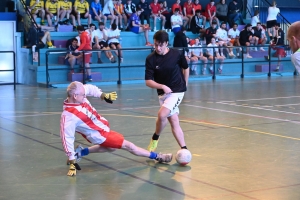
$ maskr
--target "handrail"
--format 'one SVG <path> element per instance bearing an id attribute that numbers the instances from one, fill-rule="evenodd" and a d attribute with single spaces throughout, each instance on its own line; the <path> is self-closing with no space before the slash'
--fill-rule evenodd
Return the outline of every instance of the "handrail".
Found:
<path id="1" fill-rule="evenodd" d="M 49 69 L 48 57 L 50 54 L 65 53 L 69 52 L 71 51 L 63 50 L 56 50 L 52 49 L 46 51 L 46 84 L 48 88 L 50 86 L 49 71 L 50 70 L 61 70 L 70 69 L 69 67 L 56 69 Z M 138 67 L 139 67 L 139 65 L 131 66 L 122 66 L 119 60 L 118 61 L 117 66 L 104 66 L 102 65 L 98 67 L 92 67 L 92 69 L 105 68 L 118 68 L 118 78 L 117 82 L 118 84 L 122 84 L 121 77 L 121 68 Z M 241 70 L 242 72 L 240 76 L 242 78 L 244 78 L 244 67 L 245 63 L 260 63 L 263 61 L 253 61 L 249 60 L 245 61 L 243 56 L 241 58 Z M 277 46 L 273 46 L 271 47 L 269 44 L 268 48 L 269 62 L 268 60 L 269 65 L 269 69 L 268 76 L 269 78 L 271 75 L 271 66 L 272 62 L 277 62 L 277 59 L 276 61 L 271 59 L 272 57 L 271 52 L 271 48 L 277 47 Z M 206 47 L 185 47 L 171 48 L 173 49 L 177 49 L 185 51 L 187 49 L 195 49 L 200 48 L 205 49 L 212 48 L 213 50 L 223 48 L 221 47 L 210 47 L 204 46 Z M 123 48 L 118 50 L 120 53 L 120 51 L 133 50 L 153 50 L 153 47 L 147 47 L 143 48 Z M 213 60 L 213 69 L 212 80 L 216 79 L 216 62 L 215 55 L 213 55 L 214 59 Z M 113 51 L 111 50 L 85 50 L 80 52 L 85 53 L 96 52 L 109 51 Z M 86 68 L 84 64 L 83 65 L 83 83 L 85 83 L 85 70 Z M 241 51 L 242 55 L 243 55 L 245 51 L 244 48 L 248 48 L 244 46 L 243 46 Z M 240 62 L 226 62 L 226 64 L 229 64 L 238 63 Z M 288 47 L 288 45 L 278 45 L 279 48 L 280 47 Z M 281 62 L 287 62 L 287 60 L 281 60 Z M 83 63 L 86 62 L 84 61 L 85 57 L 85 56 L 83 56 Z M 262 47 L 260 46 L 250 46 L 253 47 Z M 144 68 L 144 64 L 140 66 Z M 235 48 L 241 48 L 239 47 L 232 47 Z M 295 72 L 294 75 L 296 75 Z"/>
<path id="2" fill-rule="evenodd" d="M 15 53 L 14 51 L 0 51 L 0 53 L 13 53 L 13 69 L 9 70 L 0 70 L 0 72 L 4 72 L 13 71 L 14 75 L 14 83 L 13 81 L 14 86 L 14 90 L 16 90 L 16 63 L 15 56 L 16 58 Z"/>

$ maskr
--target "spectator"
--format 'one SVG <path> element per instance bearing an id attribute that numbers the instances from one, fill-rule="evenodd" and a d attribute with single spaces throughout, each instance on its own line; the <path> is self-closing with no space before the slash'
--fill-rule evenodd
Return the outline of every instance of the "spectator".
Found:
<path id="1" fill-rule="evenodd" d="M 271 41 L 273 38 L 274 33 L 275 35 L 275 26 L 277 22 L 277 16 L 280 12 L 279 8 L 276 7 L 276 1 L 273 1 L 272 6 L 271 5 L 268 9 L 267 24 L 267 28 L 268 34 L 270 38 Z"/>
<path id="2" fill-rule="evenodd" d="M 48 48 L 57 48 L 52 44 L 51 39 L 50 32 L 48 31 L 43 32 L 43 31 L 36 33 L 34 29 L 32 28 L 29 33 L 29 42 L 28 40 L 29 45 L 25 46 L 22 47 L 26 48 L 30 48 L 35 45 L 36 47 L 36 51 L 37 49 L 41 49 L 44 48 L 47 44 Z M 38 39 L 37 37 L 38 35 Z"/>
<path id="3" fill-rule="evenodd" d="M 89 14 L 89 3 L 87 1 L 83 0 L 79 0 L 74 2 L 74 7 L 73 14 L 71 16 L 73 22 L 73 26 L 76 26 L 76 20 L 74 19 L 77 19 L 78 25 L 81 26 L 81 18 L 87 18 L 88 20 L 88 25 L 91 24 L 91 14 Z"/>
<path id="4" fill-rule="evenodd" d="M 214 0 L 210 0 L 210 3 L 207 4 L 205 11 L 205 16 L 208 21 L 209 19 L 210 25 L 211 26 L 212 26 L 212 22 L 215 21 L 216 21 L 216 22 L 219 27 L 219 21 L 217 17 L 216 16 L 216 8 L 214 4 L 215 4 Z"/>
<path id="5" fill-rule="evenodd" d="M 188 49 L 188 51 L 185 51 L 185 57 L 188 65 L 190 65 L 191 63 L 192 67 L 193 68 L 194 68 L 198 67 L 194 64 L 198 61 L 198 58 L 194 55 L 192 53 L 191 49 Z M 189 47 L 191 47 L 190 42 L 190 40 L 187 36 L 186 38 L 188 46 Z M 194 69 L 191 69 L 192 74 L 190 75 L 196 75 L 198 74 L 197 71 L 192 70 Z"/>
<path id="6" fill-rule="evenodd" d="M 82 50 L 92 50 L 91 45 L 91 36 L 84 30 L 83 26 L 79 26 L 78 25 L 77 30 L 79 34 L 81 43 L 79 47 L 75 50 L 75 53 L 77 53 Z M 84 64 L 86 68 L 87 76 L 87 81 L 92 81 L 92 77 L 91 73 L 90 64 L 89 65 L 90 58 L 92 53 L 90 52 L 86 53 L 84 53 Z"/>
<path id="7" fill-rule="evenodd" d="M 54 18 L 55 24 L 56 26 L 58 22 L 57 10 L 58 12 L 58 4 L 57 0 L 52 0 L 50 1 L 46 1 L 45 7 L 46 11 L 46 15 L 49 28 L 50 27 L 52 26 L 52 21 Z"/>
<path id="8" fill-rule="evenodd" d="M 187 17 L 183 15 L 182 9 L 180 4 L 180 0 L 176 0 L 176 4 L 175 2 L 172 6 L 172 11 L 173 15 L 175 13 L 175 9 L 177 8 L 179 9 L 179 13 L 177 13 L 181 16 L 183 23 L 184 21 L 183 27 L 187 28 L 186 27 L 188 22 L 188 18 Z"/>
<path id="9" fill-rule="evenodd" d="M 116 0 L 115 9 L 115 11 L 116 17 L 120 18 L 118 19 L 119 23 L 119 26 L 122 31 L 123 27 L 122 19 L 124 19 L 124 26 L 126 31 L 127 25 L 127 17 L 124 11 L 124 5 L 122 4 L 122 0 Z"/>
<path id="10" fill-rule="evenodd" d="M 63 1 L 59 1 L 58 4 L 59 14 L 58 12 L 59 21 L 58 23 L 62 25 L 63 24 L 68 24 L 68 26 L 71 22 L 70 21 L 70 15 L 72 11 L 72 2 L 71 2 L 68 0 L 61 0 Z M 66 19 L 63 23 L 63 20 L 66 16 Z"/>
<path id="11" fill-rule="evenodd" d="M 185 38 L 187 38 L 185 34 L 186 31 L 184 27 L 181 27 L 181 30 L 177 32 L 174 38 L 173 45 L 173 47 L 188 47 L 187 39 Z"/>
<path id="12" fill-rule="evenodd" d="M 202 36 L 205 32 L 205 28 L 206 20 L 205 16 L 201 15 L 201 10 L 196 10 L 196 13 L 194 17 L 193 15 L 193 19 L 192 17 L 190 28 L 193 34 L 201 34 L 200 37 L 202 37 Z"/>
<path id="13" fill-rule="evenodd" d="M 205 36 L 206 40 L 206 44 L 207 44 L 211 43 L 211 39 L 212 37 L 216 37 L 217 28 L 217 24 L 214 20 L 212 23 L 212 26 L 206 29 Z"/>
<path id="14" fill-rule="evenodd" d="M 171 14 L 168 9 L 167 4 L 167 2 L 165 1 L 163 2 L 159 2 L 160 6 L 160 11 L 161 15 L 162 15 L 166 18 L 165 27 L 164 27 L 167 31 L 168 33 L 172 27 L 171 26 Z"/>
<path id="15" fill-rule="evenodd" d="M 108 46 L 107 39 L 107 35 L 108 35 L 106 30 L 104 29 L 105 27 L 103 22 L 99 22 L 99 27 L 97 30 L 93 31 L 92 38 L 92 45 L 93 49 L 104 50 L 105 50 L 105 54 L 107 58 L 112 62 L 110 63 L 114 63 L 116 62 L 113 56 L 109 50 L 111 49 Z M 101 52 L 98 52 L 98 63 L 101 64 L 103 63 L 101 59 Z"/>
<path id="16" fill-rule="evenodd" d="M 195 13 L 198 9 L 199 10 L 201 11 L 201 15 L 202 15 L 202 7 L 200 3 L 199 4 L 199 0 L 194 0 L 194 7 Z"/>
<path id="17" fill-rule="evenodd" d="M 181 26 L 183 25 L 183 21 L 181 16 L 179 14 L 180 10 L 179 8 L 175 8 L 175 10 L 172 16 L 171 15 L 171 20 L 172 30 L 175 35 L 181 30 Z"/>
<path id="18" fill-rule="evenodd" d="M 242 16 L 240 12 L 240 8 L 237 2 L 237 0 L 231 0 L 233 1 L 229 3 L 228 8 L 228 19 L 230 27 L 234 26 L 233 25 L 236 21 L 238 19 L 240 20 L 240 24 L 243 25 L 245 24 L 243 20 Z"/>
<path id="19" fill-rule="evenodd" d="M 100 19 L 103 19 L 104 23 L 105 24 L 106 24 L 107 18 L 107 17 L 102 14 L 102 6 L 100 2 L 100 0 L 95 0 L 91 3 L 90 10 L 90 14 L 93 20 L 97 20 L 99 22 L 103 21 Z"/>
<path id="20" fill-rule="evenodd" d="M 140 22 L 139 15 L 141 14 L 141 10 L 139 7 L 136 11 L 136 13 L 133 13 L 130 17 L 129 21 L 129 25 L 130 31 L 131 31 L 137 34 L 141 32 L 144 32 L 144 34 L 146 42 L 145 46 L 152 46 L 152 45 L 149 41 L 148 36 L 149 26 L 143 25 L 140 24 Z"/>
<path id="21" fill-rule="evenodd" d="M 226 0 L 220 0 L 220 1 L 216 6 L 216 17 L 221 21 L 225 22 L 227 25 L 228 17 L 227 18 L 228 11 L 228 5 L 226 4 Z"/>
<path id="22" fill-rule="evenodd" d="M 107 17 L 107 19 L 110 19 L 110 27 L 113 23 L 118 24 L 118 17 L 114 15 L 114 2 L 112 0 L 108 0 L 105 4 L 103 10 L 103 15 Z M 106 25 L 105 23 L 104 25 Z"/>
<path id="23" fill-rule="evenodd" d="M 195 17 L 194 3 L 193 5 L 192 0 L 186 0 L 188 1 L 184 3 L 183 10 L 184 15 L 188 18 L 188 31 L 190 28 L 191 24 L 191 20 L 194 15 Z"/>
<path id="24" fill-rule="evenodd" d="M 266 36 L 265 31 L 260 22 L 258 22 L 255 28 L 254 26 L 252 30 L 255 38 L 256 36 L 255 43 L 254 45 L 257 46 L 259 44 L 263 46 L 263 44 L 264 46 L 267 40 Z M 260 46 L 260 50 L 263 51 L 265 51 L 262 46 L 261 48 Z M 255 51 L 257 51 L 257 47 L 255 47 Z"/>
<path id="25" fill-rule="evenodd" d="M 147 1 L 143 0 L 140 0 L 139 5 L 138 3 L 138 8 L 140 8 L 142 12 L 141 13 L 140 15 L 141 25 L 144 25 L 144 20 L 146 19 L 148 25 L 150 25 L 150 18 L 151 10 L 149 5 Z"/>
<path id="26" fill-rule="evenodd" d="M 215 59 L 219 61 L 220 63 L 220 65 L 218 69 L 218 71 L 221 75 L 223 68 L 223 64 L 225 57 L 221 56 L 219 53 L 219 49 L 217 48 L 211 48 L 214 47 L 218 47 L 218 43 L 217 45 L 215 37 L 212 37 L 211 39 L 211 43 L 210 43 L 206 46 L 209 47 L 204 55 L 211 61 L 210 64 L 209 70 L 212 75 L 213 73 L 213 60 Z"/>
<path id="27" fill-rule="evenodd" d="M 236 28 L 238 28 L 238 24 L 234 23 L 233 27 L 231 29 L 230 28 L 228 32 L 228 36 L 231 40 L 230 41 L 233 46 L 241 47 L 239 46 L 241 46 L 239 40 L 240 31 Z M 237 53 L 237 57 L 239 57 L 241 49 L 242 48 L 238 48 L 236 49 Z"/>
<path id="28" fill-rule="evenodd" d="M 281 58 L 284 57 L 286 57 L 286 53 L 284 49 L 285 48 L 284 43 L 285 39 L 283 30 L 280 28 L 280 24 L 278 23 L 276 23 L 275 26 L 275 32 L 271 46 L 275 46 L 274 49 L 276 50 L 275 55 L 275 57 L 278 57 L 278 61 L 277 66 L 275 70 L 275 71 L 279 71 L 280 67 Z"/>
<path id="29" fill-rule="evenodd" d="M 259 16 L 259 10 L 256 10 L 253 17 L 251 19 L 251 23 L 252 27 L 256 26 L 259 21 L 260 23 Z"/>
<path id="30" fill-rule="evenodd" d="M 44 22 L 45 16 L 44 1 L 42 0 L 32 0 L 30 1 L 30 5 L 29 7 L 31 10 L 31 14 L 32 14 L 34 19 L 38 18 L 37 17 L 38 15 L 41 19 L 41 25 L 45 25 L 45 20 Z"/>
<path id="31" fill-rule="evenodd" d="M 200 48 L 191 49 L 192 53 L 192 56 L 197 58 L 197 60 L 202 61 L 203 65 L 202 71 L 202 75 L 205 75 L 206 73 L 207 62 L 207 58 L 205 56 L 204 58 L 202 46 L 200 43 L 200 39 L 198 38 L 195 39 L 195 44 L 191 46 L 194 47 L 198 47 Z M 197 74 L 197 65 L 193 65 L 191 71 L 192 69 L 192 74 L 198 75 Z"/>
<path id="32" fill-rule="evenodd" d="M 108 44 L 110 48 L 111 49 L 120 49 L 122 48 L 120 42 L 119 43 L 120 32 L 121 31 L 117 30 L 117 26 L 116 24 L 112 24 L 112 26 L 110 30 L 109 30 L 107 34 L 108 40 Z M 120 62 L 123 62 L 123 57 L 121 49 L 119 52 L 121 53 L 118 53 L 118 50 L 117 50 L 115 51 L 114 51 L 116 55 L 119 59 Z"/>
<path id="33" fill-rule="evenodd" d="M 82 53 L 77 52 L 76 54 L 75 51 L 79 46 L 78 45 L 78 40 L 75 38 L 74 38 L 70 41 L 72 41 L 71 45 L 69 45 L 67 49 L 69 51 L 65 58 L 65 64 L 70 65 L 71 70 L 70 73 L 74 74 L 74 66 L 76 63 L 80 65 L 82 64 Z"/>
<path id="34" fill-rule="evenodd" d="M 247 24 L 244 29 L 240 32 L 239 43 L 240 41 L 241 46 L 245 46 L 247 47 L 246 50 L 246 58 L 252 58 L 249 53 L 250 53 L 250 49 L 249 46 L 254 43 L 255 43 L 255 38 L 251 30 L 252 30 L 252 28 L 251 24 Z"/>
<path id="35" fill-rule="evenodd" d="M 132 14 L 136 12 L 136 5 L 134 3 L 133 4 L 131 0 L 127 0 L 127 4 L 125 4 L 124 9 L 124 11 L 128 19 L 129 19 Z"/>
<path id="36" fill-rule="evenodd" d="M 232 46 L 231 41 L 230 43 L 230 38 L 228 38 L 228 34 L 226 28 L 226 23 L 224 22 L 222 22 L 220 27 L 217 31 L 216 34 L 216 38 L 218 38 L 218 43 L 221 48 L 220 49 L 221 53 L 219 54 L 223 57 L 226 57 L 223 54 L 223 50 L 222 46 L 228 47 L 226 46 Z M 228 53 L 229 51 L 229 56 L 231 57 L 235 57 L 235 56 L 232 51 L 232 48 L 227 48 Z"/>
<path id="37" fill-rule="evenodd" d="M 156 19 L 161 20 L 162 20 L 162 28 L 160 29 L 165 30 L 165 27 L 164 29 L 166 19 L 165 16 L 160 13 L 160 3 L 159 5 L 158 0 L 153 0 L 153 1 L 150 5 L 151 13 L 150 17 L 154 18 L 153 19 L 153 25 L 154 25 L 153 29 L 155 33 L 157 31 L 156 26 Z"/>

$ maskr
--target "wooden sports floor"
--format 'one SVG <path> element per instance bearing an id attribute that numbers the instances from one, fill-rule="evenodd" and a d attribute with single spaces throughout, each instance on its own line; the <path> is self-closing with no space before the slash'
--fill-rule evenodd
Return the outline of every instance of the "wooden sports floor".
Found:
<path id="1" fill-rule="evenodd" d="M 12 86 L 0 86 L 0 200 L 97 200 L 155 200 L 159 199 L 166 200 L 204 199 L 209 200 L 246 200 L 250 199 L 269 200 L 300 200 L 300 77 L 288 77 L 268 77 L 237 79 L 204 80 L 190 82 L 184 99 L 180 106 L 180 118 L 187 145 L 193 156 L 191 163 L 185 167 L 180 167 L 174 159 L 170 164 L 160 164 L 143 157 L 137 157 L 119 149 L 113 153 L 91 154 L 81 160 L 80 165 L 82 169 L 75 178 L 66 176 L 68 168 L 59 135 L 60 129 L 60 117 L 66 88 L 46 88 L 18 85 L 15 92 Z M 93 105 L 109 121 L 112 129 L 124 134 L 125 138 L 139 146 L 146 148 L 154 131 L 157 112 L 159 108 L 156 92 L 142 84 L 132 84 L 100 86 L 104 91 L 117 91 L 119 99 L 111 105 L 94 98 L 90 98 Z M 161 135 L 157 151 L 176 153 L 179 148 L 168 125 Z M 75 144 L 89 145 L 78 133 Z"/>

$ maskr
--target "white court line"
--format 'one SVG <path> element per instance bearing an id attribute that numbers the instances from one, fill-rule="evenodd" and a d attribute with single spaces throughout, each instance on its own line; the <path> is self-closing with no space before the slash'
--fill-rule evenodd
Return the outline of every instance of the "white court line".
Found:
<path id="1" fill-rule="evenodd" d="M 247 114 L 245 113 L 230 111 L 220 109 L 212 108 L 211 108 L 200 106 L 193 105 L 181 104 L 183 105 L 193 107 L 205 109 L 218 111 L 223 112 L 231 113 L 236 114 L 249 116 L 254 117 L 268 119 L 279 121 L 285 122 L 289 122 L 297 124 L 300 124 L 300 122 L 298 122 L 290 120 L 283 119 L 277 118 L 268 117 L 260 115 Z"/>
<path id="2" fill-rule="evenodd" d="M 300 105 L 300 103 L 298 104 L 288 104 L 276 105 L 273 106 L 283 106 L 296 105 Z"/>
<path id="3" fill-rule="evenodd" d="M 236 106 L 237 107 L 241 107 L 250 108 L 262 110 L 276 112 L 285 113 L 287 114 L 300 115 L 300 113 L 289 112 L 285 111 L 276 110 L 268 109 L 260 107 L 245 106 L 241 105 L 231 104 L 218 102 L 221 104 L 228 105 Z"/>
<path id="4" fill-rule="evenodd" d="M 291 98 L 299 98 L 300 96 L 289 96 L 287 97 L 280 97 L 268 98 L 254 99 L 250 99 L 240 100 L 230 101 L 226 101 L 216 102 L 219 103 L 224 103 L 222 102 L 226 103 L 229 102 L 244 101 L 250 101 L 265 100 L 276 99 Z"/>

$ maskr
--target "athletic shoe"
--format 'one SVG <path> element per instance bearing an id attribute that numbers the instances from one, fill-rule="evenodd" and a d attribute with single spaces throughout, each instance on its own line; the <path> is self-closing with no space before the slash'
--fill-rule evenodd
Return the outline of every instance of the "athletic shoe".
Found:
<path id="1" fill-rule="evenodd" d="M 219 74 L 222 74 L 222 69 L 219 68 L 218 70 Z"/>
<path id="2" fill-rule="evenodd" d="M 251 57 L 248 53 L 246 56 L 246 58 L 252 58 L 252 55 Z"/>
<path id="3" fill-rule="evenodd" d="M 255 46 L 254 51 L 258 51 L 257 46 L 256 48 Z"/>
<path id="4" fill-rule="evenodd" d="M 120 57 L 120 63 L 124 62 L 123 61 L 123 57 Z"/>
<path id="5" fill-rule="evenodd" d="M 279 71 L 280 67 L 278 65 L 274 71 Z"/>
<path id="6" fill-rule="evenodd" d="M 167 154 L 158 153 L 156 159 L 154 160 L 156 160 L 160 163 L 165 162 L 163 163 L 168 163 L 172 161 L 172 159 L 173 155 L 171 153 Z"/>
<path id="7" fill-rule="evenodd" d="M 92 76 L 90 75 L 87 77 L 87 81 L 91 82 L 92 80 Z"/>
<path id="8" fill-rule="evenodd" d="M 51 45 L 53 46 L 48 46 L 48 48 L 56 48 L 56 46 L 55 46 Z"/>
<path id="9" fill-rule="evenodd" d="M 148 151 L 153 152 L 154 152 L 157 147 L 158 143 L 158 140 L 155 140 L 151 139 L 150 143 L 147 149 Z"/>
<path id="10" fill-rule="evenodd" d="M 213 74 L 213 70 L 211 69 L 209 69 L 210 74 Z"/>
<path id="11" fill-rule="evenodd" d="M 111 57 L 110 59 L 111 63 L 116 63 L 116 61 L 114 57 Z"/>
<path id="12" fill-rule="evenodd" d="M 206 73 L 206 69 L 202 69 L 202 75 L 205 75 Z"/>
<path id="13" fill-rule="evenodd" d="M 261 47 L 260 50 L 261 51 L 265 51 L 265 49 Z"/>

